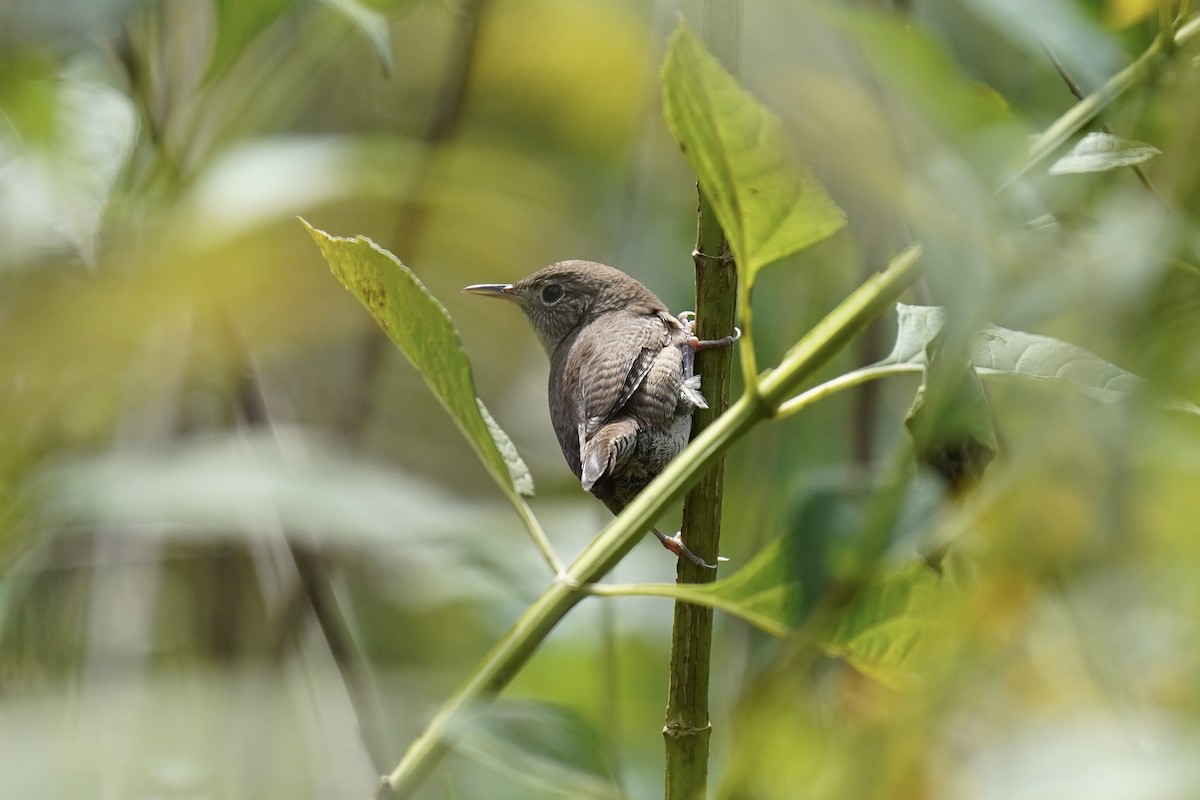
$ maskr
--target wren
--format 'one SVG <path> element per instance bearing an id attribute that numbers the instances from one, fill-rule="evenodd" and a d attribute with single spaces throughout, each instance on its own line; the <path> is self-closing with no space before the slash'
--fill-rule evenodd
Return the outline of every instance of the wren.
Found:
<path id="1" fill-rule="evenodd" d="M 647 286 L 614 268 L 590 261 L 572 260 L 552 264 L 513 284 L 479 284 L 466 287 L 464 292 L 514 301 L 528 320 L 550 359 L 548 394 L 550 416 L 563 456 L 584 487 L 618 515 L 689 442 L 693 410 L 708 407 L 700 391 L 700 377 L 693 372 L 693 357 L 696 350 L 731 344 L 735 337 L 703 342 L 693 335 L 688 313 L 675 317 Z M 702 566 L 713 568 L 685 546 L 679 533 L 672 537 L 652 530 L 667 549 Z"/>

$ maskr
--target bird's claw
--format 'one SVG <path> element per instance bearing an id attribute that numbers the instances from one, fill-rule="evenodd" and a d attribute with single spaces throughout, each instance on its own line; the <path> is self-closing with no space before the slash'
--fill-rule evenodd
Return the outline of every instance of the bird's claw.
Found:
<path id="1" fill-rule="evenodd" d="M 717 564 L 710 564 L 691 551 L 682 540 L 681 532 L 677 532 L 674 536 L 668 536 L 656 530 L 655 534 L 664 547 L 679 557 L 686 559 L 698 566 L 709 569 L 717 569 Z M 723 557 L 717 557 L 718 563 L 729 560 Z"/>
<path id="2" fill-rule="evenodd" d="M 678 319 L 690 335 L 687 344 L 694 352 L 721 347 L 731 346 L 741 338 L 741 329 L 735 326 L 733 335 L 711 340 L 701 340 L 695 334 L 695 323 L 696 315 L 694 311 L 685 311 L 678 314 Z"/>
<path id="3" fill-rule="evenodd" d="M 734 330 L 734 334 L 717 339 L 711 340 L 702 340 L 693 335 L 688 341 L 688 345 L 696 352 L 711 349 L 731 346 L 739 340 L 742 334 L 740 328 L 735 326 Z"/>

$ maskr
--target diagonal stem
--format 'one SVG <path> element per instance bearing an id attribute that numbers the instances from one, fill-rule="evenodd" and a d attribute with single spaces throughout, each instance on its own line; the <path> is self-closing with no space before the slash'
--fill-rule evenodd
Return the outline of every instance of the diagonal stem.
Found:
<path id="1" fill-rule="evenodd" d="M 1182 46 L 1200 31 L 1200 15 L 1179 27 L 1172 36 L 1170 32 L 1159 35 L 1141 56 L 1111 78 L 1097 90 L 1088 95 L 1061 116 L 1032 143 L 1028 155 L 1019 169 L 1000 188 L 1006 188 L 1061 147 L 1075 132 L 1090 122 L 1107 106 L 1131 88 L 1139 84 L 1148 74 L 1159 58 L 1175 47 Z"/>

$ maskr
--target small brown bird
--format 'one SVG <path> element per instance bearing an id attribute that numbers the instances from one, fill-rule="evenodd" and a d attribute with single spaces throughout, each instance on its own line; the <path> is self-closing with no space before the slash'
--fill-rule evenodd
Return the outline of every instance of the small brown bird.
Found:
<path id="1" fill-rule="evenodd" d="M 574 260 L 555 263 L 514 284 L 481 284 L 465 287 L 464 292 L 517 302 L 550 358 L 549 407 L 553 426 L 566 461 L 583 486 L 617 515 L 688 443 L 693 410 L 706 407 L 692 364 L 696 350 L 730 344 L 735 337 L 703 343 L 693 335 L 688 313 L 676 318 L 646 286 L 617 269 L 590 261 Z M 666 548 L 698 564 L 712 568 L 687 548 L 678 534 L 672 537 L 653 531 Z"/>

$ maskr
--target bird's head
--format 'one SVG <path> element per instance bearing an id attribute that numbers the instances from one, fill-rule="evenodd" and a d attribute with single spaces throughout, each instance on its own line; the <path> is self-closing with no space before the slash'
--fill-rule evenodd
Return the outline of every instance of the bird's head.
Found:
<path id="1" fill-rule="evenodd" d="M 637 280 L 614 268 L 593 262 L 573 260 L 555 263 L 532 274 L 514 284 L 479 284 L 466 287 L 465 292 L 490 297 L 498 297 L 517 303 L 535 331 L 548 355 L 552 355 L 560 343 L 578 326 L 610 312 L 627 311 L 638 314 L 666 313 L 666 307 L 650 290 Z"/>

